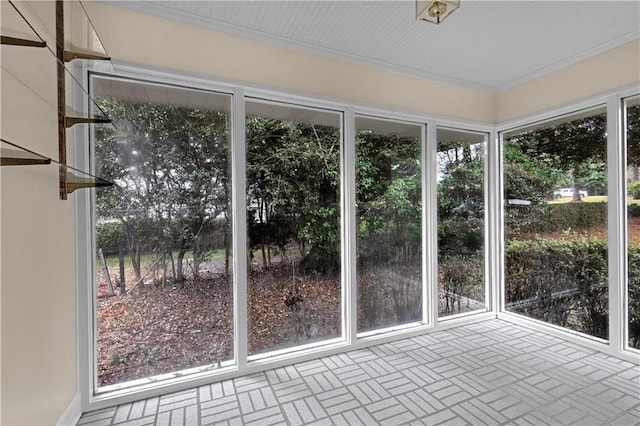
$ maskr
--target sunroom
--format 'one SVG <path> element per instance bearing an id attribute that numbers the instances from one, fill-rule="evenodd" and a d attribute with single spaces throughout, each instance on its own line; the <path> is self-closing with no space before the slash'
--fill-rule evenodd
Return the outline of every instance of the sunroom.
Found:
<path id="1" fill-rule="evenodd" d="M 542 2 L 432 1 L 12 1 L 2 2 L 2 165 L 1 172 L 2 424 L 512 424 L 638 424 L 640 416 L 640 3 L 628 1 Z"/>

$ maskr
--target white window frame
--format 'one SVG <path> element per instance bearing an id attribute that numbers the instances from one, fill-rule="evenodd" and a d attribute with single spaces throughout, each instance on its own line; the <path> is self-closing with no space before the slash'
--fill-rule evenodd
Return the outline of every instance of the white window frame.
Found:
<path id="1" fill-rule="evenodd" d="M 622 99 L 639 93 L 637 83 L 568 105 L 495 125 L 371 106 L 340 100 L 308 96 L 230 81 L 213 80 L 200 76 L 178 74 L 156 69 L 116 63 L 117 72 L 114 76 L 232 94 L 232 161 L 234 257 L 234 366 L 172 378 L 161 382 L 147 383 L 100 394 L 95 394 L 95 351 L 93 321 L 92 285 L 94 277 L 92 248 L 94 244 L 92 200 L 93 191 L 80 191 L 74 194 L 77 240 L 78 374 L 83 411 L 87 411 L 115 405 L 322 357 L 493 318 L 501 318 L 569 340 L 626 360 L 636 361 L 636 351 L 626 349 L 622 331 L 625 327 L 625 287 L 614 279 L 626 278 L 623 267 L 613 267 L 626 261 L 626 246 L 617 241 L 626 229 L 625 182 L 620 180 L 625 170 L 620 131 Z M 246 96 L 342 112 L 342 190 L 341 226 L 343 271 L 343 340 L 310 345 L 250 360 L 247 354 L 246 259 L 238 254 L 246 251 L 246 218 L 244 194 L 245 180 L 244 101 Z M 602 103 L 607 104 L 608 128 L 619 127 L 617 132 L 608 132 L 609 165 L 608 172 L 610 202 L 608 214 L 609 232 L 610 248 L 616 246 L 615 252 L 609 254 L 609 302 L 617 306 L 610 310 L 610 333 L 621 336 L 606 343 L 589 340 L 576 333 L 544 324 L 504 311 L 503 188 L 502 132 Z M 359 336 L 356 329 L 355 240 L 355 114 L 423 125 L 422 143 L 423 193 L 423 303 L 423 323 L 380 330 L 373 335 Z M 486 303 L 487 311 L 438 319 L 437 268 L 436 178 L 437 126 L 487 134 L 485 165 L 485 189 Z M 89 165 L 90 148 L 84 143 L 75 143 L 75 164 L 86 170 Z M 76 142 L 89 140 L 89 131 L 86 126 L 73 129 Z M 76 77 L 87 87 L 87 65 L 76 66 Z M 81 93 L 73 93 L 75 109 L 86 108 Z"/>
<path id="2" fill-rule="evenodd" d="M 428 235 L 429 225 L 427 220 L 429 216 L 427 212 L 430 208 L 431 197 L 426 185 L 429 180 L 429 168 L 425 165 L 429 158 L 427 139 L 429 124 L 422 122 L 385 116 L 381 111 L 371 111 L 367 114 L 360 111 L 354 115 L 352 123 L 354 129 L 353 138 L 350 144 L 353 148 L 353 164 L 349 165 L 349 171 L 353 171 L 353 176 L 349 176 L 349 184 L 353 187 L 354 197 L 352 203 L 353 211 L 349 218 L 353 221 L 350 225 L 353 236 L 353 258 L 350 263 L 353 269 L 353 274 L 350 282 L 353 289 L 354 300 L 352 308 L 355 327 L 355 340 L 364 340 L 423 326 L 433 326 L 435 322 L 430 313 L 433 309 L 432 296 L 429 290 L 433 285 L 433 277 L 427 272 L 430 270 L 428 264 L 433 245 Z M 358 130 L 354 124 L 357 117 L 365 118 L 385 122 L 403 124 L 420 128 L 421 139 L 420 143 L 421 177 L 421 194 L 422 212 L 421 216 L 422 262 L 421 278 L 422 286 L 421 296 L 422 300 L 422 318 L 418 321 L 395 325 L 359 332 L 357 330 L 357 308 L 358 304 L 357 285 L 357 269 L 356 264 L 357 252 L 356 248 L 357 234 L 355 190 L 356 184 L 356 169 L 355 136 Z"/>
<path id="3" fill-rule="evenodd" d="M 497 191 L 500 198 L 500 206 L 504 205 L 504 181 L 502 156 L 503 134 L 510 131 L 591 109 L 605 106 L 607 117 L 607 182 L 608 200 L 607 223 L 609 324 L 609 339 L 606 340 L 506 311 L 504 307 L 505 274 L 504 263 L 504 249 L 502 249 L 496 265 L 499 269 L 499 282 L 500 306 L 497 317 L 547 333 L 630 362 L 638 363 L 637 351 L 628 348 L 624 338 L 627 332 L 626 313 L 627 309 L 626 288 L 627 253 L 626 200 L 626 146 L 622 129 L 623 99 L 634 96 L 640 93 L 637 83 L 609 91 L 583 100 L 500 124 L 495 129 L 498 134 L 500 170 L 499 181 Z M 501 238 L 504 243 L 504 211 L 501 206 L 497 219 L 500 223 Z"/>
<path id="4" fill-rule="evenodd" d="M 623 255 L 626 259 L 620 271 L 624 285 L 621 291 L 622 293 L 620 297 L 621 304 L 620 310 L 622 332 L 619 334 L 622 340 L 620 345 L 618 345 L 622 352 L 631 354 L 636 357 L 636 361 L 640 355 L 640 349 L 631 347 L 629 343 L 629 287 L 628 272 L 629 268 L 628 259 L 628 250 L 629 246 L 628 235 L 628 219 L 627 204 L 625 200 L 623 208 L 621 232 L 626 236 L 623 239 Z M 627 93 L 619 95 L 620 103 L 620 136 L 622 141 L 621 164 L 622 169 L 621 178 L 622 193 L 626 197 L 628 190 L 626 174 L 628 157 L 627 125 L 627 108 L 626 101 L 632 98 L 640 100 L 640 90 L 635 93 Z"/>
<path id="5" fill-rule="evenodd" d="M 435 277 L 435 292 L 436 296 L 435 307 L 435 314 L 439 322 L 454 320 L 459 318 L 484 312 L 492 312 L 494 304 L 492 298 L 493 293 L 492 289 L 490 272 L 491 270 L 491 258 L 495 246 L 493 241 L 489 236 L 493 234 L 490 232 L 491 226 L 490 220 L 494 208 L 490 198 L 489 187 L 493 162 L 489 156 L 490 151 L 491 131 L 474 131 L 466 129 L 440 125 L 436 125 L 435 142 L 435 153 L 437 156 L 437 129 L 449 130 L 461 133 L 471 134 L 484 136 L 483 167 L 483 195 L 485 207 L 483 220 L 484 222 L 483 230 L 484 260 L 485 308 L 473 311 L 439 317 L 439 296 L 438 292 L 439 284 L 437 279 L 439 266 L 437 258 L 438 251 L 437 244 L 437 231 L 438 227 L 437 204 L 437 176 L 434 185 L 434 190 L 436 194 L 434 217 L 433 221 L 435 228 L 435 269 L 434 273 Z M 436 175 L 437 173 L 437 158 L 434 167 Z"/>

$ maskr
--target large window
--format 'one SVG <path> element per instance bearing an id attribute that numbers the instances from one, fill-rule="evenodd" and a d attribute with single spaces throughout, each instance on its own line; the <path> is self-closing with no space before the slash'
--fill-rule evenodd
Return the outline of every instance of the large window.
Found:
<path id="1" fill-rule="evenodd" d="M 95 74 L 90 79 L 95 104 L 114 121 L 112 126 L 94 128 L 91 148 L 96 174 L 117 184 L 94 191 L 95 261 L 89 262 L 94 273 L 92 310 L 94 330 L 87 357 L 95 354 L 95 388 L 101 393 L 189 375 L 243 374 L 241 369 L 298 359 L 299 351 L 333 351 L 339 345 L 354 347 L 378 334 L 416 326 L 429 316 L 447 317 L 450 323 L 487 309 L 487 285 L 499 281 L 485 273 L 500 263 L 490 255 L 504 251 L 504 310 L 605 340 L 609 338 L 609 271 L 622 271 L 626 264 L 608 265 L 607 218 L 617 212 L 614 230 L 623 219 L 623 212 L 608 206 L 606 109 L 599 106 L 501 133 L 501 147 L 488 145 L 488 133 L 435 125 L 436 140 L 427 142 L 425 124 L 378 117 L 335 107 L 314 107 L 259 98 L 255 94 L 237 100 L 224 93 Z M 626 347 L 640 348 L 640 95 L 624 99 L 625 144 L 627 163 L 622 171 L 615 160 L 610 172 L 627 173 L 627 229 Z M 487 164 L 499 164 L 498 151 L 502 151 L 503 213 L 487 211 L 488 200 L 498 200 L 486 183 L 500 181 Z M 504 246 L 487 249 L 487 236 L 504 219 Z M 424 158 L 434 162 L 435 170 L 425 170 Z M 232 107 L 246 115 L 232 118 Z"/>
<path id="2" fill-rule="evenodd" d="M 422 321 L 422 213 L 421 125 L 393 122 L 365 117 L 356 117 L 356 188 L 358 328 L 360 332 L 414 322 Z"/>
<path id="3" fill-rule="evenodd" d="M 507 310 L 604 339 L 608 338 L 607 205 L 606 145 L 606 111 L 602 108 L 503 134 L 505 205 L 504 210 L 505 232 L 505 306 Z"/>
<path id="4" fill-rule="evenodd" d="M 248 306 L 249 317 L 248 342 L 249 354 L 288 348 L 327 339 L 341 337 L 341 252 L 341 113 L 252 100 L 246 102 L 246 176 L 249 259 Z"/>
<path id="5" fill-rule="evenodd" d="M 626 142 L 627 156 L 627 230 L 628 252 L 627 310 L 628 326 L 628 345 L 633 348 L 640 349 L 640 96 L 636 96 L 625 101 Z"/>
<path id="6" fill-rule="evenodd" d="M 95 157 L 99 174 L 115 182 L 114 188 L 96 190 L 95 200 L 96 226 L 97 275 L 95 304 L 98 386 L 110 385 L 207 365 L 215 367 L 233 358 L 233 304 L 230 203 L 231 185 L 229 166 L 231 96 L 223 94 L 98 77 L 93 77 L 93 89 L 97 104 L 113 119 L 114 126 L 95 129 Z"/>
<path id="7" fill-rule="evenodd" d="M 485 222 L 484 177 L 486 134 L 472 133 L 449 129 L 437 128 L 437 137 L 438 185 L 437 189 L 438 203 L 438 271 L 439 312 L 440 317 L 477 310 L 485 309 L 485 249 L 484 238 Z"/>

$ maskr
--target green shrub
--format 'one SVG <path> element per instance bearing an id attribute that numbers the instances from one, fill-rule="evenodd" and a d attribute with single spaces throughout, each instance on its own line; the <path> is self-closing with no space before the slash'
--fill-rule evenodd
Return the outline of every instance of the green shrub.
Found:
<path id="1" fill-rule="evenodd" d="M 586 203 L 572 203 L 554 204 L 550 205 L 547 222 L 552 231 L 558 231 L 570 229 L 578 230 L 596 227 L 606 224 L 607 214 L 607 203 Z"/>
<path id="2" fill-rule="evenodd" d="M 628 217 L 640 217 L 640 205 L 636 204 L 629 204 L 627 207 L 627 213 Z"/>
<path id="3" fill-rule="evenodd" d="M 441 296 L 440 314 L 446 314 L 459 313 L 479 308 L 476 305 L 470 306 L 471 301 L 478 301 L 478 303 L 484 301 L 485 284 L 484 269 L 484 251 L 479 251 L 470 255 L 450 254 L 439 256 L 438 261 L 438 269 L 439 281 L 444 292 Z"/>
<path id="4" fill-rule="evenodd" d="M 119 244 L 126 244 L 126 234 L 124 224 L 118 220 L 117 222 L 107 222 L 96 226 L 96 249 L 102 249 L 104 255 L 117 254 Z"/>
<path id="5" fill-rule="evenodd" d="M 505 249 L 505 288 L 507 309 L 538 319 L 603 338 L 608 338 L 608 299 L 607 246 L 605 240 L 583 238 L 570 241 L 545 239 L 540 238 L 535 240 L 512 240 L 507 243 Z M 640 349 L 640 244 L 631 244 L 628 249 L 629 263 L 628 296 L 629 346 Z"/>
<path id="6" fill-rule="evenodd" d="M 440 253 L 445 253 L 448 255 L 472 255 L 483 248 L 484 240 L 484 220 L 476 218 L 461 219 L 444 219 L 439 222 L 438 231 L 438 249 Z"/>
<path id="7" fill-rule="evenodd" d="M 552 232 L 571 230 L 581 230 L 601 226 L 606 224 L 607 214 L 607 203 L 586 203 L 568 203 L 541 205 L 517 210 L 517 216 L 514 212 L 510 213 L 512 217 L 508 224 L 512 230 L 518 233 L 529 233 Z"/>
<path id="8" fill-rule="evenodd" d="M 528 241 L 510 241 L 505 248 L 505 285 L 507 309 L 558 325 L 606 339 L 608 335 L 607 249 L 606 240 L 583 238 L 569 241 L 561 240 L 539 239 Z"/>
<path id="9" fill-rule="evenodd" d="M 628 266 L 628 295 L 629 345 L 640 350 L 640 244 L 629 245 L 628 254 L 629 259 Z"/>
<path id="10" fill-rule="evenodd" d="M 628 185 L 628 194 L 635 199 L 640 199 L 640 181 L 636 181 Z"/>

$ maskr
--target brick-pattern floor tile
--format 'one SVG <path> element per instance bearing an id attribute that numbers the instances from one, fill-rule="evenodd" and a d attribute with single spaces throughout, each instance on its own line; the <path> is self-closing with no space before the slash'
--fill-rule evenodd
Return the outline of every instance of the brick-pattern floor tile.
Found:
<path id="1" fill-rule="evenodd" d="M 640 424 L 640 368 L 636 365 L 580 346 L 573 343 L 500 320 L 492 320 L 423 335 L 214 383 L 183 391 L 86 413 L 77 426 L 115 426 L 286 425 L 455 425 L 478 424 L 550 425 L 597 424 L 625 425 Z"/>

